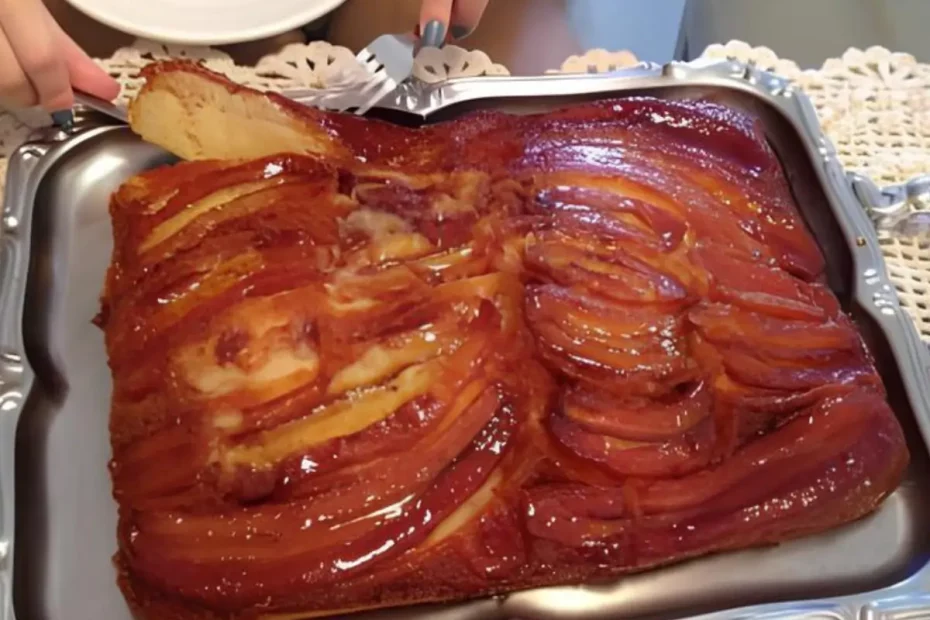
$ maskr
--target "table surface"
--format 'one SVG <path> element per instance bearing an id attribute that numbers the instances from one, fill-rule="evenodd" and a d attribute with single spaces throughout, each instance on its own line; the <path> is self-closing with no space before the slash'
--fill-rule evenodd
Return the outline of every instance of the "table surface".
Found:
<path id="1" fill-rule="evenodd" d="M 840 57 L 849 47 L 863 49 L 877 45 L 913 55 L 921 62 L 930 62 L 930 39 L 927 35 L 927 28 L 930 23 L 930 0 L 689 0 L 682 24 L 683 39 L 687 41 L 689 51 L 682 56 L 699 56 L 708 44 L 736 39 L 771 48 L 781 57 L 790 58 L 804 68 L 819 69 L 828 58 Z"/>

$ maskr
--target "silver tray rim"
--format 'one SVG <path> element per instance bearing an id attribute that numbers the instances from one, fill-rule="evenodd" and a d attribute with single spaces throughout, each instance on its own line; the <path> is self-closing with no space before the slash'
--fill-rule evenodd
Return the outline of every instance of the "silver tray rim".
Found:
<path id="1" fill-rule="evenodd" d="M 810 99 L 788 81 L 754 66 L 730 60 L 701 59 L 687 63 L 644 64 L 606 74 L 560 74 L 532 77 L 486 77 L 454 79 L 431 85 L 420 83 L 405 84 L 377 107 L 427 117 L 451 106 L 483 99 L 551 97 L 649 89 L 673 84 L 737 89 L 753 95 L 775 109 L 793 125 L 812 161 L 832 212 L 840 226 L 853 260 L 853 301 L 873 319 L 889 343 L 921 433 L 930 447 L 930 351 L 899 302 L 885 265 L 872 217 L 883 215 L 875 197 L 907 194 L 905 185 L 880 190 L 865 178 L 844 173 L 834 146 L 822 130 Z M 0 620 L 15 620 L 12 597 L 14 536 L 14 448 L 17 424 L 36 376 L 26 357 L 22 326 L 30 252 L 32 211 L 40 184 L 53 165 L 71 149 L 108 127 L 89 117 L 68 130 L 44 129 L 10 156 L 0 227 Z M 887 588 L 840 597 L 770 603 L 697 615 L 694 620 L 740 620 L 752 618 L 811 620 L 897 620 L 930 618 L 930 561 L 909 577 Z"/>

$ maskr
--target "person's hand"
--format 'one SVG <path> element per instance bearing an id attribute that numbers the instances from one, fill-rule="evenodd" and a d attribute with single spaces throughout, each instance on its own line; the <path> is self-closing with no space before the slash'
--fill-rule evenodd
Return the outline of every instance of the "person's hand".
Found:
<path id="1" fill-rule="evenodd" d="M 422 0 L 420 15 L 419 30 L 422 45 L 429 47 L 440 47 L 448 40 L 459 40 L 469 35 L 478 24 L 490 0 Z"/>
<path id="2" fill-rule="evenodd" d="M 0 0 L 0 100 L 5 104 L 25 107 L 39 105 L 51 113 L 71 109 L 74 100 L 72 87 L 107 100 L 113 100 L 119 93 L 119 85 L 85 53 L 57 24 L 41 0 Z"/>

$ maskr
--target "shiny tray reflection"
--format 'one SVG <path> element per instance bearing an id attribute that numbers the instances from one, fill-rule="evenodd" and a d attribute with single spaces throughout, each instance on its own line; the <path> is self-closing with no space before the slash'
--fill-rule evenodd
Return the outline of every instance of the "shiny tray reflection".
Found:
<path id="1" fill-rule="evenodd" d="M 893 405 L 909 436 L 913 460 L 906 482 L 873 516 L 847 527 L 775 547 L 712 556 L 605 584 L 541 589 L 468 604 L 384 611 L 357 618 L 440 618 L 446 620 L 489 618 L 682 618 L 703 614 L 716 620 L 757 617 L 823 619 L 930 618 L 930 392 L 926 383 L 930 357 L 892 292 L 870 221 L 816 124 L 811 106 L 780 79 L 726 61 L 715 65 L 646 66 L 609 76 L 462 79 L 439 86 L 406 89 L 377 114 L 398 122 L 418 123 L 447 118 L 476 107 L 492 107 L 519 113 L 544 110 L 585 99 L 643 94 L 677 98 L 707 97 L 758 115 L 783 163 L 803 214 L 829 259 L 831 286 L 862 327 L 888 386 Z M 102 126 L 91 120 L 68 135 L 52 132 L 20 150 L 12 159 L 0 244 L 0 534 L 0 620 L 65 619 L 121 620 L 130 616 L 115 583 L 110 557 L 115 549 L 115 512 L 106 465 L 109 454 L 107 423 L 110 385 L 102 333 L 91 325 L 111 250 L 108 195 L 131 174 L 172 161 L 165 153 L 136 139 L 126 127 Z"/>

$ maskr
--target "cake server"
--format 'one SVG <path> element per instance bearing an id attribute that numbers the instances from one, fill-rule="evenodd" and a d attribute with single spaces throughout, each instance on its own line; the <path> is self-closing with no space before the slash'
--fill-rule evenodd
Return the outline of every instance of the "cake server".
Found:
<path id="1" fill-rule="evenodd" d="M 342 97 L 333 98 L 326 107 L 340 111 L 352 111 L 356 114 L 363 115 L 393 91 L 412 74 L 414 65 L 415 39 L 412 34 L 386 34 L 378 37 L 355 56 L 372 79 L 357 87 L 348 89 Z"/>

